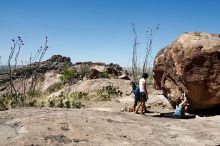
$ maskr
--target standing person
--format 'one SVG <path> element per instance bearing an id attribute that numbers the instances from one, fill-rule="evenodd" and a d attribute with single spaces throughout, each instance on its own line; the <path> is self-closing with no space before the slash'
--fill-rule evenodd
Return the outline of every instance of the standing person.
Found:
<path id="1" fill-rule="evenodd" d="M 132 88 L 131 92 L 130 93 L 126 93 L 127 96 L 131 95 L 132 92 L 135 96 L 134 99 L 133 111 L 135 112 L 136 107 L 140 99 L 140 91 L 139 87 L 134 83 L 136 82 L 131 82 L 130 85 Z"/>
<path id="2" fill-rule="evenodd" d="M 145 103 L 146 102 L 148 98 L 147 83 L 146 79 L 148 78 L 148 74 L 146 73 L 145 72 L 142 76 L 142 77 L 139 81 L 140 95 L 140 102 L 138 108 L 137 107 L 136 113 L 138 113 L 140 107 L 141 112 L 139 113 L 142 114 L 143 114 L 143 109 L 146 108 Z"/>

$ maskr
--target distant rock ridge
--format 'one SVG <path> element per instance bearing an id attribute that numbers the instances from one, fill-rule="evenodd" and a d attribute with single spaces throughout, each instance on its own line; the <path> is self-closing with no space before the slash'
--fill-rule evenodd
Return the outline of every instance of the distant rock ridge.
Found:
<path id="1" fill-rule="evenodd" d="M 91 62 L 78 62 L 74 64 L 71 63 L 71 61 L 70 57 L 67 57 L 59 55 L 53 55 L 52 57 L 45 61 L 39 62 L 35 62 L 31 64 L 23 66 L 20 67 L 13 70 L 12 71 L 12 79 L 15 80 L 21 77 L 22 76 L 26 78 L 29 78 L 34 73 L 38 73 L 43 74 L 51 70 L 55 70 L 59 73 L 65 67 L 69 67 L 77 71 L 78 73 L 82 66 L 84 69 L 85 70 L 89 73 L 88 75 L 88 79 L 92 79 L 99 78 L 99 73 L 101 72 L 105 72 L 109 74 L 111 76 L 109 77 L 119 78 L 119 76 L 123 75 L 123 69 L 120 65 L 111 63 L 109 64 L 107 64 L 99 62 L 94 63 L 90 61 Z M 4 78 L 2 73 L 2 75 L 0 75 L 0 83 L 5 83 L 9 81 L 10 80 L 9 73 L 4 73 Z M 97 66 L 103 68 L 100 70 L 96 70 L 97 68 L 96 69 Z M 129 77 L 124 77 L 127 79 L 129 79 Z"/>
<path id="2" fill-rule="evenodd" d="M 73 64 L 73 66 L 76 65 L 84 65 L 82 64 L 87 65 L 92 65 L 107 66 L 113 68 L 119 71 L 122 71 L 123 69 L 120 65 L 112 63 L 108 64 L 107 64 L 100 62 L 95 62 L 89 61 L 87 62 L 75 62 L 77 63 Z"/>

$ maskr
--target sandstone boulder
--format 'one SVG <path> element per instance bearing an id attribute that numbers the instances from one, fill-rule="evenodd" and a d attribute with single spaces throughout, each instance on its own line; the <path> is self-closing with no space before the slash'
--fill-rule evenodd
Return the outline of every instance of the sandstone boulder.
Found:
<path id="1" fill-rule="evenodd" d="M 200 32 L 193 32 L 191 33 L 184 33 L 168 46 L 160 50 L 157 55 L 154 61 L 154 65 L 153 70 L 154 74 L 153 77 L 155 81 L 155 85 L 158 89 L 162 89 L 166 98 L 167 98 L 174 107 L 178 99 L 181 95 L 181 93 L 185 92 L 190 104 L 189 108 L 192 111 L 196 111 L 211 108 L 220 105 L 220 35 L 215 34 L 211 34 Z"/>

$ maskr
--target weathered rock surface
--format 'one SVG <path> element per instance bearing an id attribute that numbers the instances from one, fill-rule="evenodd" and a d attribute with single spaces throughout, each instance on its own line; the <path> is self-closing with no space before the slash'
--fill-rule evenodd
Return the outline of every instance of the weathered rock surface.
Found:
<path id="1" fill-rule="evenodd" d="M 99 78 L 99 73 L 101 73 L 97 70 L 92 68 L 88 74 L 87 73 L 87 78 L 90 79 L 95 79 Z"/>
<path id="2" fill-rule="evenodd" d="M 12 70 L 12 79 L 14 80 L 18 78 L 21 78 L 21 76 L 27 77 L 27 78 L 31 76 L 34 72 L 39 73 L 45 73 L 51 70 L 60 70 L 65 66 L 70 66 L 72 65 L 71 61 L 69 57 L 65 57 L 60 55 L 53 55 L 51 58 L 45 61 L 40 62 L 36 62 L 25 66 L 20 67 L 16 69 Z M 4 73 L 4 76 L 0 77 L 0 81 L 1 83 L 5 83 L 9 81 L 10 79 L 8 73 Z"/>
<path id="3" fill-rule="evenodd" d="M 190 33 L 185 33 L 179 37 L 173 42 L 169 45 L 161 50 L 157 55 L 154 61 L 154 66 L 153 70 L 154 74 L 155 86 L 163 90 L 164 94 L 174 107 L 178 99 L 181 95 L 181 93 L 186 92 L 186 94 L 190 103 L 190 109 L 193 111 L 205 109 L 220 105 L 220 35 L 215 34 L 211 34 L 200 32 L 194 32 Z"/>

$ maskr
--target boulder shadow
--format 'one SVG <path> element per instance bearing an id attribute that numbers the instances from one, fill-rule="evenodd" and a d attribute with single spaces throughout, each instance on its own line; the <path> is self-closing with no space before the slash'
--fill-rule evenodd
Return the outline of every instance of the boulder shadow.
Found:
<path id="1" fill-rule="evenodd" d="M 175 112 L 169 112 L 167 113 L 161 113 L 158 115 L 154 115 L 153 117 L 167 118 L 176 119 L 191 119 L 195 118 L 195 115 L 193 114 L 179 116 L 175 116 L 174 113 Z"/>
<path id="2" fill-rule="evenodd" d="M 217 106 L 209 109 L 208 109 L 195 112 L 193 113 L 199 116 L 200 117 L 207 117 L 220 115 L 220 105 Z"/>

